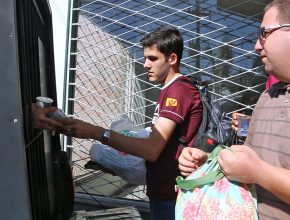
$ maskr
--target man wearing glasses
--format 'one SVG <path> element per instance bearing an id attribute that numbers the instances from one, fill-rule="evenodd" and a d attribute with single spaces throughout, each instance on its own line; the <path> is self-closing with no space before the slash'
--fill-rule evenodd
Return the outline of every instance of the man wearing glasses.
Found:
<path id="1" fill-rule="evenodd" d="M 290 0 L 275 0 L 266 6 L 264 15 L 255 49 L 259 53 L 263 63 L 264 63 L 266 72 L 273 74 L 280 81 L 264 92 L 259 99 L 253 113 L 250 125 L 249 132 L 244 145 L 235 145 L 231 147 L 235 152 L 226 149 L 222 150 L 219 156 L 218 161 L 225 175 L 230 179 L 245 183 L 255 183 L 257 191 L 259 220 L 283 220 L 290 219 Z M 179 158 L 179 165 L 182 175 L 186 176 L 195 169 L 190 156 L 194 154 L 192 148 L 184 148 Z"/>
<path id="2" fill-rule="evenodd" d="M 249 134 L 244 145 L 236 145 L 231 147 L 237 152 L 233 153 L 228 150 L 223 150 L 220 154 L 219 159 L 219 163 L 226 176 L 230 179 L 246 183 L 255 183 L 257 186 L 258 205 L 259 216 L 260 220 L 269 219 L 290 219 L 290 0 L 275 0 L 265 7 L 265 14 L 261 25 L 259 37 L 255 46 L 255 50 L 260 53 L 260 56 L 267 72 L 272 74 L 281 81 L 273 85 L 270 89 L 265 91 L 261 96 L 258 101 L 253 114 L 249 130 Z"/>

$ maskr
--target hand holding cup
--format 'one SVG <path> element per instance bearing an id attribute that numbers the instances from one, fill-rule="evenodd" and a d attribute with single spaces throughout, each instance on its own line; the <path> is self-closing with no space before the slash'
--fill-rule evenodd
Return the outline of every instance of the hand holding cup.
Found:
<path id="1" fill-rule="evenodd" d="M 241 137 L 243 137 L 247 136 L 249 125 L 249 121 L 250 123 L 251 116 L 245 115 L 246 114 L 237 113 L 233 113 L 232 116 L 232 126 L 231 126 L 233 130 L 237 131 L 237 135 Z"/>

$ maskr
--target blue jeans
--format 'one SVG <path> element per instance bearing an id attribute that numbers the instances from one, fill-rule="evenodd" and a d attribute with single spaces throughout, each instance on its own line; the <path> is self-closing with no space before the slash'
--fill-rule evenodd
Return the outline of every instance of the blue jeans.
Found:
<path id="1" fill-rule="evenodd" d="M 150 202 L 151 220 L 174 220 L 175 218 L 175 208 L 176 200 L 168 200 L 164 201 L 160 200 L 150 200 Z"/>

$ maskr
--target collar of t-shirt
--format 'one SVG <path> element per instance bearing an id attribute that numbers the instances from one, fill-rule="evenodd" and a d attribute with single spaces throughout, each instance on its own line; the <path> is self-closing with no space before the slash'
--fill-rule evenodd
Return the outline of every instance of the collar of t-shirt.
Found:
<path id="1" fill-rule="evenodd" d="M 166 88 L 172 84 L 176 79 L 183 76 L 184 75 L 178 75 L 176 76 L 172 79 L 165 85 L 160 89 L 162 90 Z"/>
<path id="2" fill-rule="evenodd" d="M 290 92 L 290 84 L 289 84 L 282 82 L 278 82 L 274 84 L 273 83 L 272 87 L 271 87 L 267 90 L 265 91 L 272 97 L 278 97 L 280 93 L 281 94 L 285 94 L 287 90 L 287 94 L 288 93 Z"/>

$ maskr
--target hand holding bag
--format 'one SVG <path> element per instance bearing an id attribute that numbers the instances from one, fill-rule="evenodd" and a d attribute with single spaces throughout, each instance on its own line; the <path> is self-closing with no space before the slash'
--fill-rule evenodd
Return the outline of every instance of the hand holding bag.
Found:
<path id="1" fill-rule="evenodd" d="M 254 220 L 258 220 L 256 194 L 253 184 L 245 184 L 230 180 L 226 178 L 221 170 L 217 161 L 219 152 L 226 146 L 219 145 L 213 150 L 205 164 L 204 164 L 191 174 L 185 179 L 180 176 L 176 179 L 178 191 L 178 194 L 175 211 L 175 219 L 180 220 Z"/>

